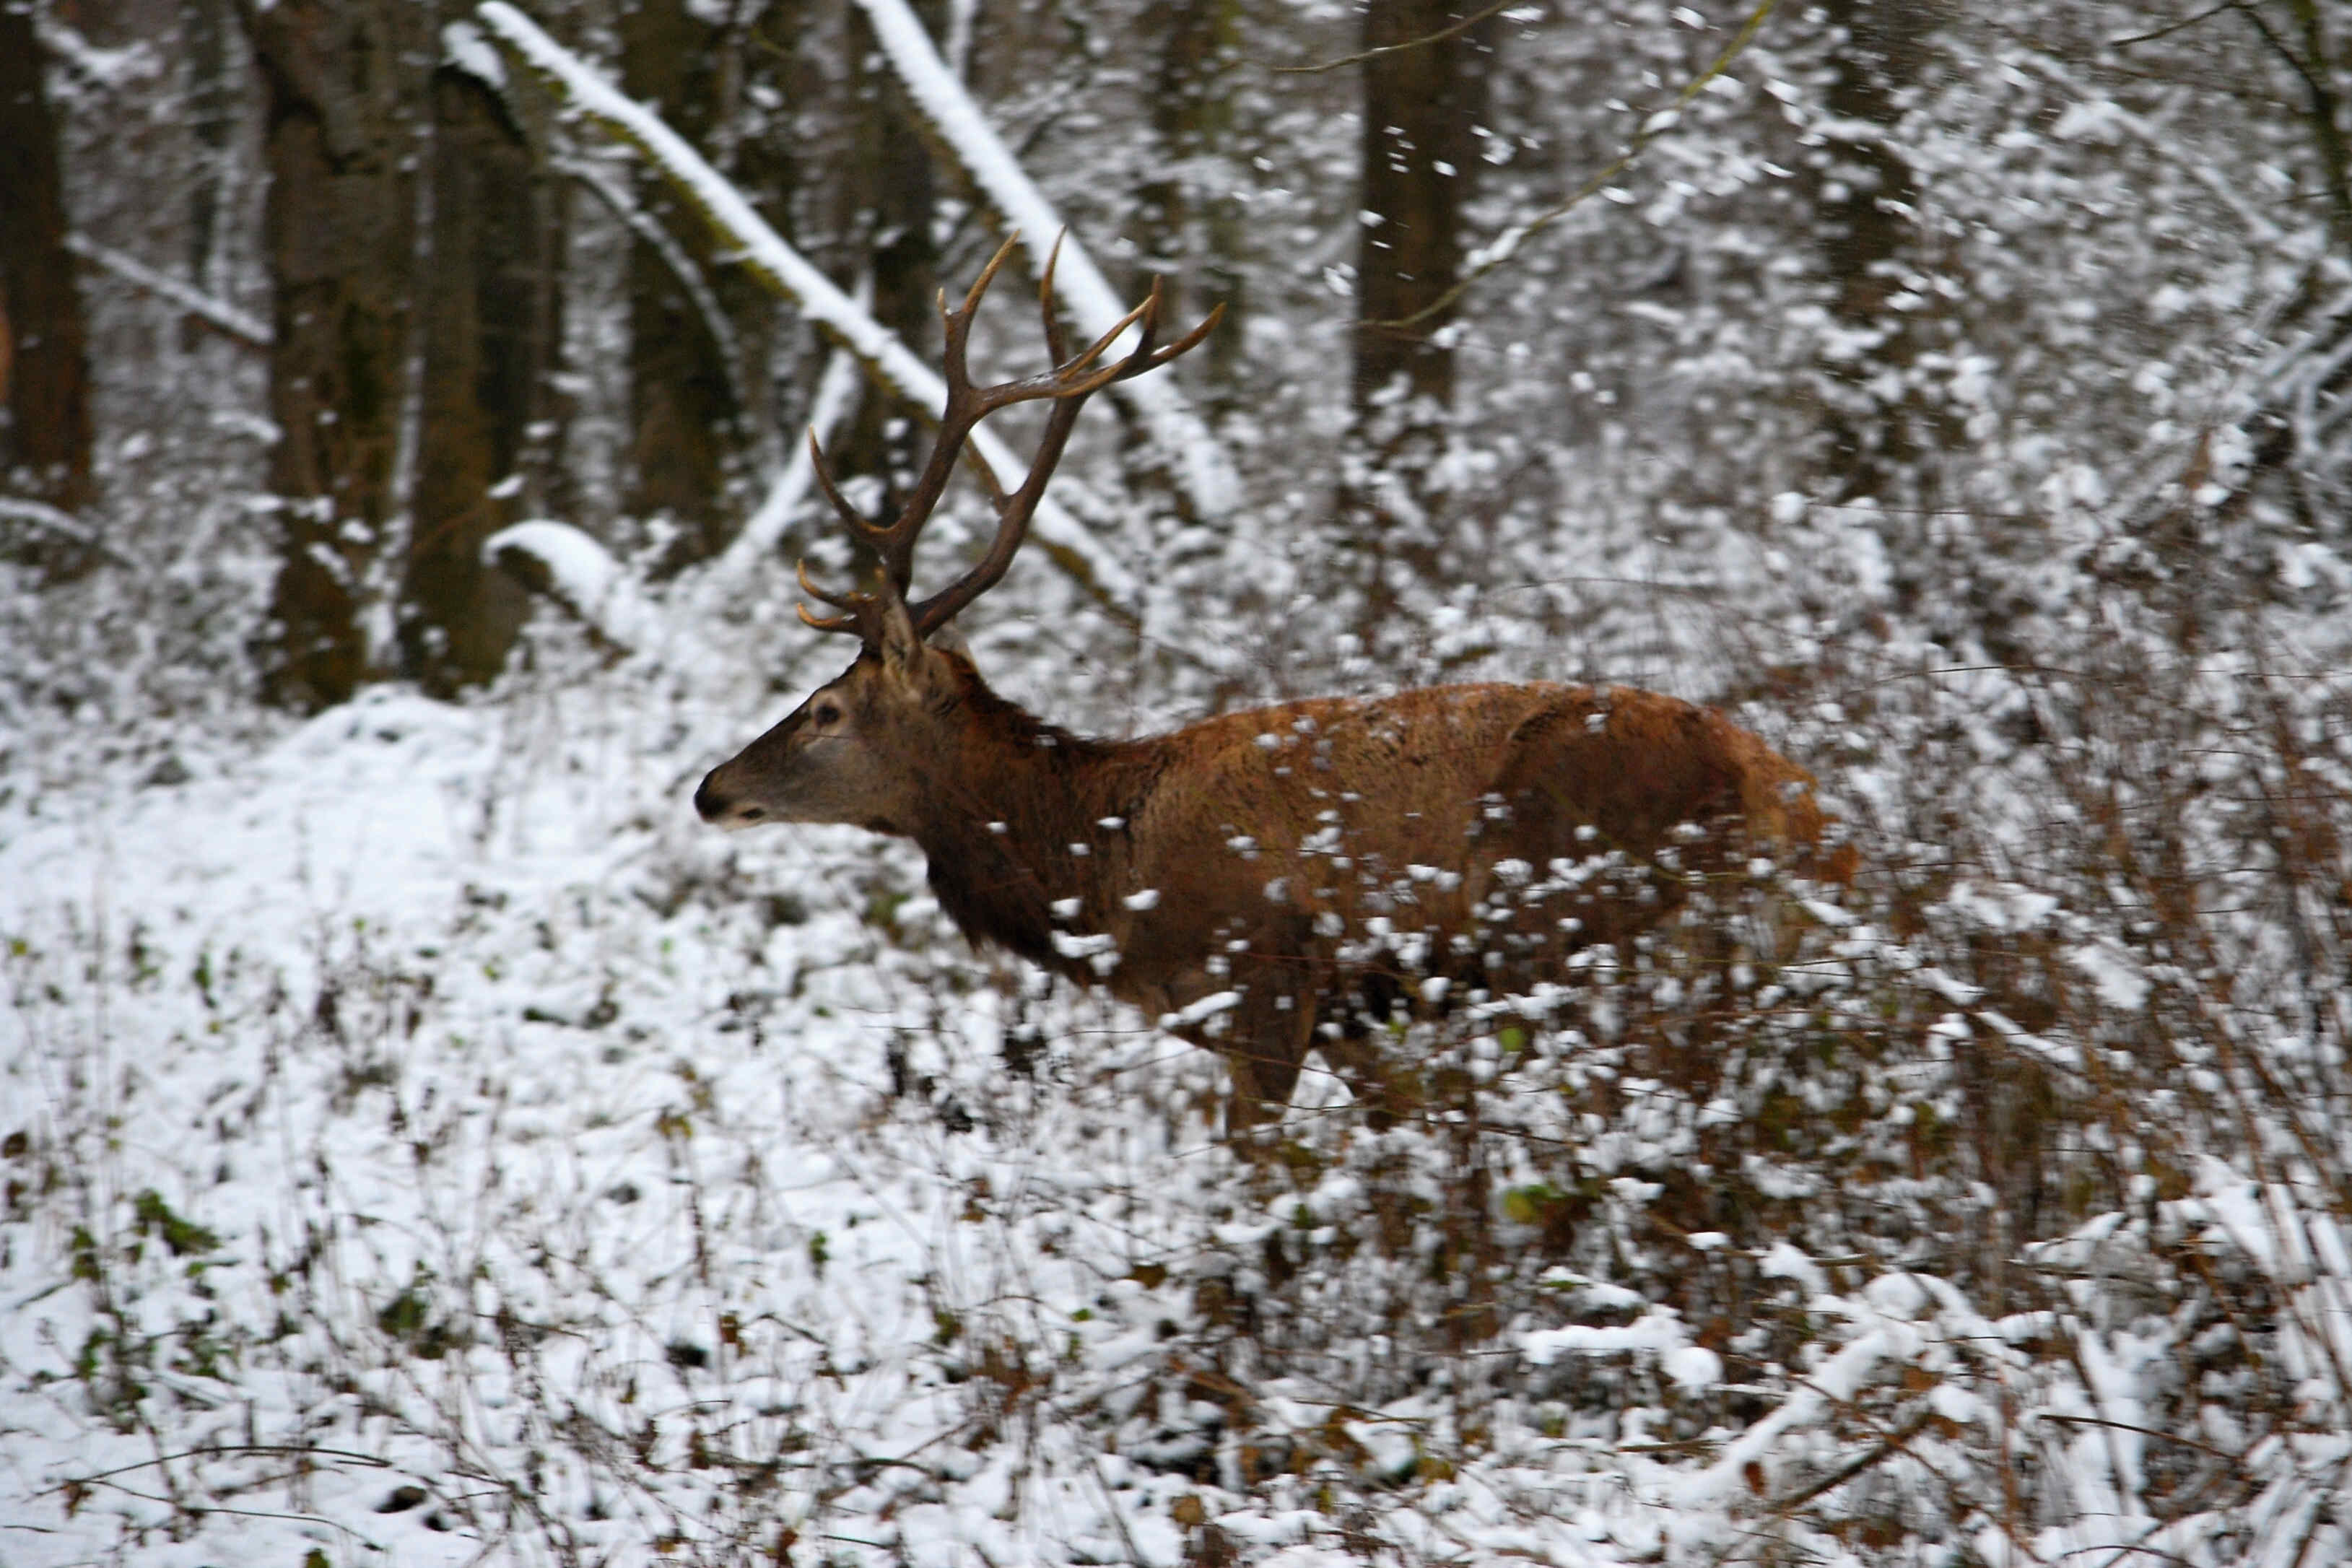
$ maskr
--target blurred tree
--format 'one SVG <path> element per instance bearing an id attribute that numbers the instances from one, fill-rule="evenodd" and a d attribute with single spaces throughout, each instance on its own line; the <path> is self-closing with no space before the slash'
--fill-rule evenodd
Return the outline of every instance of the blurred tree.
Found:
<path id="1" fill-rule="evenodd" d="M 275 294 L 269 407 L 278 430 L 270 476 L 285 527 L 264 681 L 277 701 L 309 710 L 348 699 L 378 658 L 363 622 L 404 509 L 400 437 L 412 344 L 412 277 L 416 260 L 416 88 L 404 91 L 404 62 L 429 49 L 426 11 L 391 0 L 285 0 L 247 9 L 245 20 L 268 88 L 265 154 L 270 176 L 264 243 Z"/>
<path id="2" fill-rule="evenodd" d="M 85 328 L 72 254 L 59 155 L 58 126 L 42 81 L 46 52 L 40 45 L 29 0 L 8 0 L 0 5 L 0 406 L 5 406 L 5 425 L 0 425 L 0 479 L 38 499 L 71 511 L 86 505 L 92 494 L 92 437 Z"/>
<path id="3" fill-rule="evenodd" d="M 1465 211 L 1478 163 L 1473 132 L 1484 108 L 1488 28 L 1469 25 L 1475 10 L 1463 0 L 1370 0 L 1363 12 L 1360 149 L 1361 189 L 1356 258 L 1358 313 L 1351 378 L 1352 437 L 1339 500 L 1348 536 L 1372 562 L 1367 613 L 1379 616 L 1393 596 L 1388 563 L 1400 562 L 1413 574 L 1434 579 L 1441 568 L 1440 458 L 1449 439 L 1456 370 L 1450 326 L 1459 313 L 1459 300 L 1442 302 L 1459 279 Z"/>
<path id="4" fill-rule="evenodd" d="M 730 540 L 743 510 L 729 489 L 746 457 L 772 458 L 776 446 L 769 359 L 774 342 L 775 300 L 722 263 L 706 225 L 686 213 L 660 181 L 648 177 L 638 182 L 644 217 L 628 262 L 629 510 L 676 530 L 661 560 L 670 570 L 714 553 Z M 772 78 L 792 66 L 799 5 L 742 4 L 719 11 L 685 0 L 644 0 L 624 10 L 619 25 L 623 84 L 629 96 L 649 103 L 787 234 L 794 171 L 788 127 L 768 121 L 792 97 L 774 89 Z"/>
<path id="5" fill-rule="evenodd" d="M 521 472 L 559 342 L 553 277 L 561 234 L 534 153 L 506 111 L 480 83 L 438 61 L 429 10 L 384 0 L 284 0 L 245 17 L 268 87 L 267 252 L 276 297 L 269 398 L 278 433 L 271 474 L 284 528 L 265 682 L 275 700 L 305 710 L 343 700 L 365 679 L 402 674 L 442 694 L 495 675 L 521 621 L 520 592 L 479 563 L 480 542 L 505 519 L 504 500 L 526 493 Z"/>
<path id="6" fill-rule="evenodd" d="M 1152 12 L 1161 31 L 1150 104 L 1151 136 L 1150 174 L 1137 194 L 1138 245 L 1143 263 L 1137 293 L 1155 272 L 1168 275 L 1170 321 L 1192 321 L 1220 302 L 1227 309 L 1225 321 L 1200 352 L 1199 364 L 1208 374 L 1213 403 L 1233 391 L 1245 336 L 1247 232 L 1244 206 L 1235 200 L 1234 174 L 1218 163 L 1233 134 L 1234 57 L 1242 17 L 1236 0 L 1173 0 Z M 1184 276 L 1190 261 L 1196 276 Z"/>
<path id="7" fill-rule="evenodd" d="M 419 294 L 423 346 L 421 422 L 414 505 L 417 520 L 404 567 L 400 621 L 403 670 L 438 695 L 489 679 L 499 672 L 527 610 L 522 587 L 482 560 L 483 541 L 528 510 L 554 429 L 549 387 L 562 340 L 556 269 L 562 255 L 561 195 L 499 97 L 477 78 L 446 67 L 434 73 L 430 259 Z"/>
<path id="8" fill-rule="evenodd" d="M 1839 502 L 1870 496 L 1894 505 L 1916 501 L 1930 478 L 1920 467 L 1928 453 L 1905 374 L 1925 344 L 1916 295 L 1901 310 L 1893 302 L 1906 295 L 1919 193 L 1896 134 L 1908 89 L 1922 75 L 1933 13 L 1906 0 L 1826 0 L 1819 14 L 1832 32 L 1829 79 L 1823 93 L 1827 132 L 1811 161 L 1813 207 L 1837 351 L 1824 367 L 1831 390 L 1823 410 L 1828 438 L 1826 498 Z"/>
<path id="9" fill-rule="evenodd" d="M 845 97 L 849 177 L 839 182 L 831 226 L 843 238 L 844 265 L 869 270 L 874 316 L 923 357 L 936 353 L 940 256 L 935 227 L 938 183 L 925 126 L 895 71 L 886 64 L 864 11 L 853 6 L 847 15 L 849 75 Z M 895 511 L 930 439 L 923 421 L 889 397 L 866 395 L 838 444 L 834 465 L 840 477 L 874 476 L 883 483 L 882 512 Z M 945 19 L 943 0 L 917 0 L 914 7 L 927 32 L 937 39 Z"/>
<path id="10" fill-rule="evenodd" d="M 231 149 L 241 115 L 243 89 L 232 47 L 236 21 L 228 0 L 183 0 L 180 5 L 189 131 L 195 144 L 194 176 L 188 186 L 187 275 L 200 290 L 226 293 L 220 271 L 223 252 L 230 243 Z"/>

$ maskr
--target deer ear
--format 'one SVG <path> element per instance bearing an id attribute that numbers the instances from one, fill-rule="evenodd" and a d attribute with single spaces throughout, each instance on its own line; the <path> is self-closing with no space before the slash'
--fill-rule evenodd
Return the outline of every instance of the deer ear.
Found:
<path id="1" fill-rule="evenodd" d="M 929 647 L 939 650 L 959 654 L 969 659 L 971 656 L 970 646 L 953 621 L 950 621 L 930 634 L 927 640 Z"/>

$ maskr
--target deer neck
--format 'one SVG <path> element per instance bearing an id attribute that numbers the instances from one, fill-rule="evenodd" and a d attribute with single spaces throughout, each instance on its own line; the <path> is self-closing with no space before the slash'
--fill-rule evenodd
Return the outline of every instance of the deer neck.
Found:
<path id="1" fill-rule="evenodd" d="M 1051 726 L 989 692 L 973 705 L 978 721 L 966 727 L 957 755 L 935 774 L 928 810 L 913 836 L 928 858 L 929 882 L 942 907 L 970 939 L 1001 946 L 1048 968 L 1085 977 L 1072 955 L 1056 947 L 1054 934 L 1091 931 L 1087 912 L 1106 910 L 1127 861 L 1125 822 L 1139 805 L 1160 769 L 1157 742 L 1114 742 L 1087 740 Z"/>

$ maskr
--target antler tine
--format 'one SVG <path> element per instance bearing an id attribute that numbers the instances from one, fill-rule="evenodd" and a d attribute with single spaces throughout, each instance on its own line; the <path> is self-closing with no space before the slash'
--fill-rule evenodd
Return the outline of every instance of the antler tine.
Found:
<path id="1" fill-rule="evenodd" d="M 932 449 L 905 505 L 887 526 L 870 522 L 840 494 L 812 434 L 814 473 L 829 503 L 856 538 L 876 551 L 883 566 L 876 591 L 834 595 L 815 585 L 803 562 L 797 571 L 803 591 L 842 614 L 821 616 L 801 606 L 803 622 L 823 631 L 856 631 L 869 647 L 881 638 L 883 612 L 909 593 L 915 544 L 939 501 L 974 427 L 992 411 L 1017 402 L 1047 398 L 1055 404 L 1024 482 L 1009 495 L 984 462 L 975 464 L 999 519 L 996 535 L 982 559 L 942 591 L 908 607 L 919 635 L 929 636 L 1002 578 L 1019 546 L 1087 399 L 1101 387 L 1166 363 L 1199 344 L 1223 318 L 1222 305 L 1176 343 L 1157 343 L 1165 288 L 1156 276 L 1149 295 L 1074 356 L 1054 309 L 1054 285 L 1063 237 L 1058 235 L 1040 275 L 1040 306 L 1052 368 L 1036 374 L 980 388 L 971 384 L 967 360 L 970 330 L 986 293 L 1019 241 L 1016 232 L 993 254 L 958 305 L 950 309 L 943 289 L 939 299 L 945 344 L 941 368 L 947 393 Z M 1111 363 L 1098 363 L 1129 329 L 1139 329 L 1136 346 Z"/>
<path id="2" fill-rule="evenodd" d="M 961 317 L 968 325 L 998 272 L 1013 253 L 1019 240 L 1019 230 L 1010 233 L 970 288 L 962 304 L 955 312 L 949 312 L 945 306 L 945 289 L 940 289 L 940 305 L 943 316 Z M 1060 241 L 1057 236 L 1055 250 L 1057 255 Z M 1050 277 L 1051 260 L 1046 273 Z"/>
<path id="3" fill-rule="evenodd" d="M 1066 227 L 1057 233 L 1040 276 L 1039 300 L 1043 326 L 1051 362 L 1057 366 L 1065 363 L 1067 357 L 1066 334 L 1054 307 L 1054 285 L 1060 250 L 1067 231 Z"/>
<path id="4" fill-rule="evenodd" d="M 863 631 L 858 613 L 858 601 L 871 596 L 854 594 L 836 595 L 817 585 L 809 575 L 806 561 L 803 559 L 796 563 L 796 577 L 803 591 L 821 602 L 846 613 L 841 616 L 823 616 L 813 614 L 804 604 L 795 607 L 803 622 L 814 628 L 826 632 Z"/>
<path id="5" fill-rule="evenodd" d="M 1167 363 L 1191 351 L 1205 340 L 1221 321 L 1226 310 L 1226 303 L 1220 300 L 1196 327 L 1181 339 L 1156 350 L 1149 364 L 1137 367 L 1135 374 Z"/>
<path id="6" fill-rule="evenodd" d="M 870 540 L 878 530 L 856 510 L 839 490 L 832 478 L 821 447 L 817 431 L 812 426 L 808 437 L 814 475 L 821 490 L 840 518 L 857 537 Z"/>
<path id="7" fill-rule="evenodd" d="M 1162 280 L 1155 277 L 1150 293 L 1077 356 L 1060 363 L 1050 373 L 991 389 L 990 395 L 1007 403 L 1033 397 L 1051 397 L 1055 401 L 1024 480 L 1009 497 L 983 468 L 984 479 L 999 515 L 999 530 L 983 559 L 945 588 L 908 607 L 919 634 L 929 636 L 1001 579 L 1024 540 L 1030 521 L 1088 396 L 1103 386 L 1167 363 L 1202 342 L 1222 315 L 1222 306 L 1176 344 L 1156 347 L 1154 342 L 1164 293 Z M 1087 369 L 1130 327 L 1141 327 L 1138 345 L 1116 363 L 1087 373 Z M 1051 307 L 1050 284 L 1053 258 L 1049 258 L 1043 307 L 1046 320 L 1049 348 L 1060 361 L 1064 343 Z"/>
<path id="8" fill-rule="evenodd" d="M 803 624 L 825 632 L 855 631 L 866 641 L 875 626 L 876 595 L 852 590 L 837 595 L 817 585 L 811 577 L 804 559 L 796 564 L 796 575 L 804 593 L 845 614 L 822 616 L 811 613 L 805 605 L 797 607 Z M 843 495 L 831 476 L 814 427 L 809 434 L 812 471 L 819 488 L 853 536 L 885 552 L 886 582 L 889 569 L 887 531 L 867 521 Z M 891 584 L 891 590 L 903 592 L 903 584 Z"/>
<path id="9" fill-rule="evenodd" d="M 1156 331 L 1162 287 L 1156 277 L 1151 293 L 1122 317 L 1076 357 L 1056 366 L 1048 377 L 1030 378 L 1046 384 L 1026 395 L 1048 395 L 1060 399 L 1083 399 L 1105 384 L 1133 373 L 1138 356 L 1148 353 Z M 1140 324 L 1139 346 L 1118 363 L 1089 374 L 1084 374 L 1121 334 Z"/>
<path id="10" fill-rule="evenodd" d="M 921 532 L 940 499 L 971 429 L 1000 403 L 992 399 L 993 389 L 974 389 L 970 378 L 967 355 L 970 327 L 991 284 L 1013 253 L 1020 237 L 1015 230 L 993 254 L 958 307 L 949 308 L 944 289 L 939 298 L 944 341 L 941 374 L 948 389 L 934 442 L 922 471 L 896 519 L 883 526 L 856 518 L 858 533 L 878 554 L 893 584 L 902 595 L 910 587 L 913 552 Z"/>

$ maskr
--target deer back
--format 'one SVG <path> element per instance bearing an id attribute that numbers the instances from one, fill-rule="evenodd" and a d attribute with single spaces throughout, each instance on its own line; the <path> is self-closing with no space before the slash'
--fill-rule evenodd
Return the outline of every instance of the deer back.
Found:
<path id="1" fill-rule="evenodd" d="M 1433 687 L 1371 700 L 1318 699 L 1222 716 L 1162 737 L 1155 784 L 1095 864 L 1102 883 L 1086 928 L 1108 933 L 1121 954 L 1110 984 L 1148 1007 L 1178 1008 L 1222 985 L 1231 971 L 1213 962 L 1219 953 L 1258 952 L 1330 970 L 1371 934 L 1420 934 L 1428 970 L 1448 969 L 1461 937 L 1498 938 L 1511 926 L 1523 968 L 1654 923 L 1685 882 L 1759 851 L 1809 861 L 1824 826 L 1807 773 L 1713 710 L 1649 691 L 1533 683 Z M 1513 893 L 1591 867 L 1617 872 L 1559 886 L 1538 900 Z"/>

